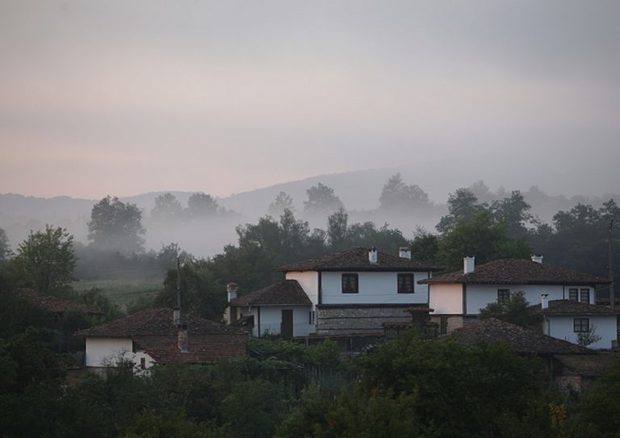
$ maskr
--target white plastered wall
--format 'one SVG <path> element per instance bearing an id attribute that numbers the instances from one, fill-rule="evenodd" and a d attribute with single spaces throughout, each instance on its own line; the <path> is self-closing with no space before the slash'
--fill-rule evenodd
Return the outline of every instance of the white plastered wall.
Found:
<path id="1" fill-rule="evenodd" d="M 397 293 L 397 277 L 399 272 L 351 272 L 345 273 L 358 273 L 358 293 L 342 293 L 342 272 L 322 272 L 322 304 L 428 304 L 428 285 L 417 284 L 419 280 L 428 278 L 429 274 L 425 272 L 414 272 L 414 293 Z"/>
<path id="2" fill-rule="evenodd" d="M 432 314 L 438 314 L 449 315 L 454 314 L 459 315 L 463 313 L 463 299 L 462 290 L 463 288 L 461 284 L 452 283 L 450 284 L 434 284 L 430 286 L 429 297 L 429 307 L 433 310 Z"/>
<path id="3" fill-rule="evenodd" d="M 97 367 L 114 366 L 119 360 L 130 359 L 129 355 L 133 355 L 133 341 L 129 338 L 97 338 L 87 337 L 85 341 L 85 363 L 87 367 Z"/>
<path id="4" fill-rule="evenodd" d="M 588 318 L 590 326 L 594 327 L 596 335 L 602 338 L 598 341 L 587 346 L 588 348 L 597 349 L 610 349 L 612 346 L 612 341 L 616 340 L 617 326 L 617 319 L 615 315 L 595 316 L 583 316 L 579 315 L 569 316 L 557 316 L 547 316 L 544 326 L 545 334 L 577 344 L 578 342 L 578 333 L 574 333 L 574 318 Z"/>
<path id="5" fill-rule="evenodd" d="M 292 272 L 287 272 L 285 276 L 287 280 L 296 280 L 300 285 L 313 304 L 314 305 L 318 304 L 318 278 L 319 274 L 315 271 L 290 271 Z"/>

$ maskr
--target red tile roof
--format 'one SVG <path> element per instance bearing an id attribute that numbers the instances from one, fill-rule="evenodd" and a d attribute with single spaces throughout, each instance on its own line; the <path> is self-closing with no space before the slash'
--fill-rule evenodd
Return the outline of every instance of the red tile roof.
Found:
<path id="1" fill-rule="evenodd" d="M 86 337 L 115 337 L 156 336 L 176 336 L 178 328 L 173 324 L 173 309 L 163 308 L 145 310 L 111 322 L 80 331 L 78 335 Z M 183 323 L 187 325 L 189 336 L 202 335 L 239 333 L 240 329 L 227 326 L 190 315 L 183 315 Z"/>
<path id="2" fill-rule="evenodd" d="M 380 251 L 378 251 L 377 263 L 369 263 L 368 248 L 358 247 L 317 258 L 290 264 L 279 267 L 278 270 L 283 272 L 296 271 L 419 271 L 431 271 L 438 270 L 438 268 L 427 262 L 416 261 L 403 258 Z"/>
<path id="3" fill-rule="evenodd" d="M 540 304 L 530 306 L 530 309 L 536 312 L 540 312 L 546 315 L 588 315 L 592 316 L 601 315 L 620 315 L 620 310 L 613 310 L 607 306 L 595 305 L 568 300 L 552 300 L 548 302 L 548 308 L 542 310 Z"/>
<path id="4" fill-rule="evenodd" d="M 468 343 L 505 343 L 509 348 L 517 353 L 526 354 L 548 355 L 563 354 L 589 354 L 593 351 L 575 344 L 538 333 L 510 323 L 493 318 L 489 318 L 475 322 L 453 331 L 451 335 L 442 339 L 454 339 L 459 342 Z"/>
<path id="5" fill-rule="evenodd" d="M 511 284 L 518 285 L 529 284 L 586 285 L 609 284 L 608 280 L 604 278 L 563 268 L 550 266 L 523 259 L 501 259 L 476 266 L 474 272 L 468 274 L 458 271 L 419 281 L 422 284 L 460 283 L 467 284 Z"/>
<path id="6" fill-rule="evenodd" d="M 237 307 L 263 305 L 305 305 L 309 306 L 313 304 L 302 288 L 296 280 L 284 280 L 280 282 L 239 297 L 231 301 L 231 305 Z"/>

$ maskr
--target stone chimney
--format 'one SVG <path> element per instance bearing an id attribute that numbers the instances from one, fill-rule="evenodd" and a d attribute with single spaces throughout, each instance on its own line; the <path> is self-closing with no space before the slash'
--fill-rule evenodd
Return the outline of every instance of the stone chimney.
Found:
<path id="1" fill-rule="evenodd" d="M 475 269 L 475 256 L 467 256 L 465 257 L 464 258 L 464 274 L 466 274 L 473 273 Z"/>
<path id="2" fill-rule="evenodd" d="M 378 252 L 376 248 L 375 247 L 371 247 L 373 248 L 369 249 L 368 254 L 369 262 L 372 264 L 377 264 L 378 262 Z"/>
<path id="3" fill-rule="evenodd" d="M 532 261 L 536 263 L 542 264 L 543 262 L 543 255 L 532 255 L 531 258 Z"/>
<path id="4" fill-rule="evenodd" d="M 189 347 L 188 330 L 187 325 L 183 324 L 178 327 L 177 336 L 177 345 L 180 352 L 187 352 L 189 351 Z"/>
<path id="5" fill-rule="evenodd" d="M 231 282 L 226 285 L 227 291 L 228 301 L 229 303 L 233 300 L 237 298 L 238 285 L 233 282 Z"/>
<path id="6" fill-rule="evenodd" d="M 176 328 L 177 327 L 181 325 L 181 313 L 180 308 L 176 307 L 173 310 L 173 324 Z"/>
<path id="7" fill-rule="evenodd" d="M 408 247 L 400 247 L 399 250 L 399 257 L 402 258 L 406 259 L 411 260 L 411 249 Z"/>
<path id="8" fill-rule="evenodd" d="M 541 307 L 543 310 L 548 308 L 548 294 L 541 294 Z"/>

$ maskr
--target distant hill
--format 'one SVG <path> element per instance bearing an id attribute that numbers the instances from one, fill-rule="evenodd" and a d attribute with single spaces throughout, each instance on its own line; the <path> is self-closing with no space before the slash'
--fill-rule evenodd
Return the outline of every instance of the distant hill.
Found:
<path id="1" fill-rule="evenodd" d="M 462 186 L 470 186 L 481 202 L 490 202 L 508 195 L 511 189 L 497 188 L 492 190 L 480 181 L 457 182 L 451 178 L 446 178 L 450 173 L 448 168 L 437 173 L 437 167 L 430 167 L 422 172 L 419 165 L 415 173 L 410 168 L 373 169 L 321 175 L 262 188 L 217 199 L 221 206 L 237 213 L 235 222 L 230 219 L 215 221 L 208 227 L 202 226 L 189 227 L 179 224 L 162 227 L 149 223 L 149 216 L 157 196 L 166 192 L 152 192 L 119 198 L 124 202 L 134 203 L 144 212 L 144 223 L 147 227 L 146 246 L 150 249 L 159 249 L 163 243 L 177 242 L 185 249 L 199 256 L 206 256 L 221 252 L 223 245 L 236 242 L 235 226 L 241 223 L 252 223 L 267 213 L 268 207 L 280 191 L 286 192 L 293 198 L 297 216 L 303 218 L 303 205 L 307 197 L 306 190 L 320 182 L 333 188 L 351 215 L 351 221 L 375 220 L 381 225 L 385 222 L 400 229 L 409 237 L 418 224 L 431 231 L 446 209 L 445 202 L 449 193 Z M 92 207 L 98 200 L 66 197 L 40 198 L 15 194 L 0 194 L 0 227 L 5 230 L 13 247 L 27 236 L 30 230 L 38 230 L 49 224 L 66 227 L 80 241 L 87 242 L 87 225 Z M 382 188 L 388 178 L 398 172 L 402 173 L 405 183 L 418 185 L 427 192 L 435 205 L 431 210 L 417 214 L 413 217 L 389 217 L 372 213 L 378 206 Z M 579 202 L 592 204 L 596 207 L 612 197 L 620 204 L 620 197 L 616 195 L 590 196 L 578 196 L 548 195 L 537 186 L 522 189 L 526 201 L 531 204 L 533 213 L 548 223 L 557 211 L 570 209 Z M 193 192 L 172 191 L 184 207 Z M 326 221 L 322 220 L 312 226 L 324 227 Z"/>

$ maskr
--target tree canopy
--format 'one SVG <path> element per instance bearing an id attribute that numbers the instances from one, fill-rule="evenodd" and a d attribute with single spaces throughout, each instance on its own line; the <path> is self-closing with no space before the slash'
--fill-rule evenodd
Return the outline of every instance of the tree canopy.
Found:
<path id="1" fill-rule="evenodd" d="M 398 212 L 408 212 L 415 211 L 416 208 L 427 208 L 430 204 L 428 194 L 422 190 L 418 185 L 408 185 L 403 182 L 401 174 L 397 173 L 390 178 L 383 187 L 381 195 L 379 199 L 380 209 L 387 211 Z"/>
<path id="2" fill-rule="evenodd" d="M 310 187 L 307 191 L 308 200 L 304 202 L 304 212 L 311 216 L 315 216 L 322 215 L 326 216 L 344 207 L 343 203 L 334 193 L 333 189 L 319 182 L 316 186 Z"/>
<path id="3" fill-rule="evenodd" d="M 73 279 L 73 272 L 76 262 L 73 251 L 73 236 L 60 227 L 53 227 L 46 225 L 45 230 L 30 233 L 29 237 L 19 245 L 16 256 L 11 260 L 11 267 L 19 279 L 19 283 L 24 286 L 31 287 L 40 292 L 46 294 L 60 290 L 68 285 Z"/>
<path id="4" fill-rule="evenodd" d="M 92 246 L 99 250 L 116 251 L 127 254 L 135 253 L 143 251 L 144 240 L 141 236 L 146 232 L 141 222 L 142 214 L 136 205 L 122 202 L 116 197 L 107 196 L 93 206 L 91 213 L 91 220 L 88 224 L 88 238 L 92 242 Z"/>

